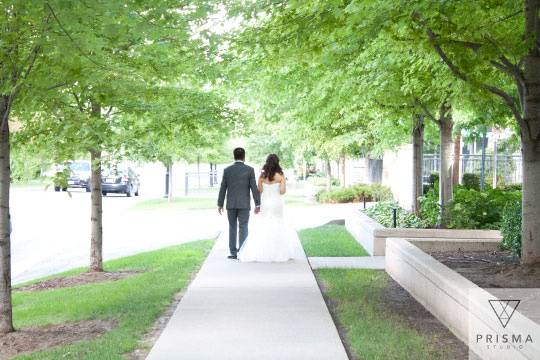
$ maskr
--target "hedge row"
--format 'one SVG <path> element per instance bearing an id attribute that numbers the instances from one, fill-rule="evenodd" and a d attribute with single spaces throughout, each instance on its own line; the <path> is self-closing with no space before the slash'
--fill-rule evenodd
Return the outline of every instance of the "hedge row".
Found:
<path id="1" fill-rule="evenodd" d="M 384 201 L 392 199 L 392 194 L 390 188 L 377 184 L 357 184 L 346 188 L 335 189 L 330 191 L 322 190 L 317 193 L 316 197 L 319 202 L 328 203 L 337 203 L 360 202 L 364 200 L 369 201 Z"/>

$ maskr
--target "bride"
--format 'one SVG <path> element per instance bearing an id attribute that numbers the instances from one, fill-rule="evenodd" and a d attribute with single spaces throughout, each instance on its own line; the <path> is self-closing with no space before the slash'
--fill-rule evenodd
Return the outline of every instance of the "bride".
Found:
<path id="1" fill-rule="evenodd" d="M 292 259 L 303 259 L 305 256 L 296 232 L 293 228 L 286 225 L 284 219 L 284 209 L 282 196 L 286 191 L 286 179 L 280 166 L 278 156 L 274 154 L 269 154 L 258 181 L 258 188 L 261 195 L 261 201 L 260 214 L 250 227 L 250 233 L 240 249 L 238 255 L 238 259 L 243 262 L 283 262 Z"/>

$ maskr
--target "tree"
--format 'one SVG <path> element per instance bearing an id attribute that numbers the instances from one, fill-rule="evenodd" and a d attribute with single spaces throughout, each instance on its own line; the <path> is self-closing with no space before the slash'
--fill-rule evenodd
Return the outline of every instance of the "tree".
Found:
<path id="1" fill-rule="evenodd" d="M 540 22 L 537 17 L 540 10 L 540 0 L 526 0 L 522 1 L 489 1 L 489 7 L 476 3 L 456 3 L 449 6 L 422 6 L 411 11 L 411 17 L 425 34 L 424 39 L 456 78 L 493 95 L 503 102 L 514 117 L 520 128 L 523 162 L 522 263 L 528 264 L 540 262 L 540 195 L 537 190 L 540 186 L 540 89 L 536 84 L 540 75 Z M 470 19 L 482 19 L 482 21 L 474 21 Z M 521 34 L 514 29 L 522 29 Z"/>
<path id="2" fill-rule="evenodd" d="M 205 0 L 196 6 L 177 5 L 164 1 L 157 1 L 150 4 L 137 2 L 126 5 L 122 2 L 109 2 L 73 5 L 62 12 L 49 8 L 60 29 L 70 41 L 56 44 L 56 53 L 61 54 L 76 50 L 73 57 L 59 57 L 55 63 L 55 75 L 66 80 L 64 86 L 58 88 L 59 105 L 69 109 L 74 108 L 78 110 L 83 121 L 72 129 L 83 138 L 72 142 L 89 153 L 92 163 L 91 190 L 92 196 L 90 270 L 103 271 L 102 250 L 103 234 L 102 229 L 101 170 L 103 152 L 125 151 L 131 135 L 124 114 L 143 114 L 152 106 L 161 105 L 170 106 L 171 103 L 157 103 L 161 85 L 165 81 L 187 88 L 200 82 L 201 70 L 208 61 L 202 39 L 193 37 L 193 26 L 203 20 L 211 8 Z M 87 25 L 90 18 L 92 26 Z"/>
<path id="3" fill-rule="evenodd" d="M 129 128 L 133 133 L 133 142 L 129 148 L 129 153 L 131 157 L 140 159 L 160 162 L 166 167 L 170 169 L 174 161 L 182 160 L 191 161 L 205 159 L 213 161 L 223 158 L 221 149 L 239 121 L 237 113 L 228 107 L 223 97 L 216 90 L 190 89 L 178 89 L 174 87 L 163 87 L 155 90 L 161 94 L 162 107 L 163 111 L 157 112 L 152 111 L 132 117 L 132 124 Z M 173 197 L 172 189 L 169 183 L 169 199 Z M 145 117 L 144 121 L 140 121 L 137 117 Z"/>
<path id="4" fill-rule="evenodd" d="M 305 2 L 279 5 L 266 4 L 261 10 L 260 20 L 243 33 L 239 43 L 258 44 L 254 52 L 250 46 L 250 53 L 240 57 L 250 59 L 260 73 L 261 67 L 272 76 L 268 81 L 264 76 L 258 76 L 254 82 L 258 90 L 252 92 L 260 96 L 259 107 L 268 108 L 275 117 L 277 112 L 290 121 L 300 124 L 297 128 L 302 139 L 312 141 L 320 156 L 328 161 L 332 158 L 343 158 L 344 150 L 351 146 L 366 147 L 375 153 L 383 147 L 397 146 L 407 138 L 403 135 L 374 138 L 379 131 L 393 131 L 396 124 L 416 113 L 430 112 L 442 103 L 453 101 L 447 92 L 455 83 L 435 56 L 424 49 L 411 49 L 410 39 L 394 36 L 398 30 L 390 19 L 374 18 L 373 22 L 366 21 L 364 17 L 358 17 L 358 13 L 383 13 L 388 9 L 375 8 L 358 4 Z M 451 182 L 441 181 L 441 201 L 443 205 L 451 199 Z M 437 124 L 452 124 L 449 110 L 431 117 Z M 445 139 L 451 135 L 451 126 L 441 126 L 441 136 Z M 386 121 L 379 113 L 389 114 L 388 108 L 396 117 L 395 121 Z M 452 152 L 444 145 L 441 157 L 448 159 L 452 157 Z M 415 189 L 421 188 L 421 177 L 415 172 Z M 438 83 L 433 81 L 433 74 L 445 80 Z M 389 9 L 390 17 L 397 12 L 393 9 Z M 443 175 L 451 174 L 451 166 Z M 369 23 L 365 30 L 360 24 Z M 360 33 L 351 29 L 360 27 Z"/>
<path id="5" fill-rule="evenodd" d="M 0 257 L 1 264 L 0 299 L 0 334 L 13 330 L 11 305 L 9 215 L 9 114 L 14 111 L 31 141 L 48 143 L 59 160 L 80 151 L 89 152 L 92 160 L 92 232 L 91 270 L 102 271 L 102 233 L 101 172 L 102 154 L 106 151 L 123 151 L 121 136 L 128 134 L 125 114 L 146 112 L 154 99 L 152 91 L 166 80 L 185 87 L 193 83 L 208 82 L 208 75 L 200 72 L 213 57 L 213 43 L 203 46 L 207 38 L 204 31 L 196 30 L 205 20 L 208 13 L 214 11 L 214 1 L 200 1 L 196 4 L 180 4 L 166 0 L 149 2 L 131 1 L 102 1 L 84 2 L 46 1 L 32 2 L 11 0 L 2 9 L 7 21 L 2 23 L 0 82 L 0 113 L 2 117 L 0 143 Z M 15 103 L 16 98 L 23 98 L 25 103 Z"/>
<path id="6" fill-rule="evenodd" d="M 35 66 L 40 60 L 43 48 L 47 47 L 49 39 L 51 14 L 44 9 L 43 3 L 34 3 L 14 0 L 2 4 L 2 14 L 0 50 L 0 334 L 13 331 L 11 293 L 10 236 L 11 226 L 9 210 L 10 176 L 10 115 L 19 98 L 25 93 L 28 80 L 32 73 Z"/>

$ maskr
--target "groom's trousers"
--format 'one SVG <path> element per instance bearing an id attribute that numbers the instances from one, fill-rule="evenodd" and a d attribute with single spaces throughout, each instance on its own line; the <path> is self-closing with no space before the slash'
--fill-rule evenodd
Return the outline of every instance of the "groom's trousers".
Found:
<path id="1" fill-rule="evenodd" d="M 248 224 L 250 213 L 250 209 L 227 209 L 228 218 L 229 224 L 229 247 L 231 255 L 236 255 L 239 248 L 241 248 L 248 235 Z M 238 234 L 239 246 L 237 249 L 237 235 Z"/>

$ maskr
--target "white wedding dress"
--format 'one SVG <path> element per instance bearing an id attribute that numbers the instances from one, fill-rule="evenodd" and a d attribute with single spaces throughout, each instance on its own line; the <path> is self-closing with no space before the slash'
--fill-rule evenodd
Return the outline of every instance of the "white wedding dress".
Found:
<path id="1" fill-rule="evenodd" d="M 261 194 L 261 204 L 260 213 L 251 217 L 248 236 L 238 254 L 238 259 L 243 262 L 282 262 L 294 259 L 301 259 L 305 258 L 305 254 L 301 245 L 296 231 L 285 223 L 284 218 L 284 207 L 279 183 L 263 183 L 263 190 Z"/>

